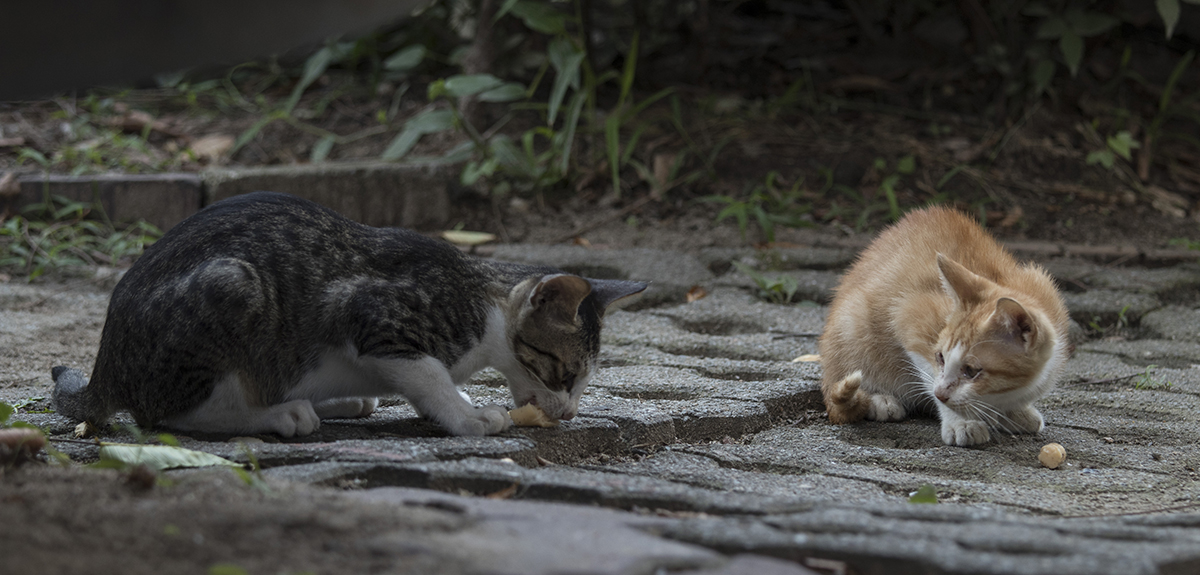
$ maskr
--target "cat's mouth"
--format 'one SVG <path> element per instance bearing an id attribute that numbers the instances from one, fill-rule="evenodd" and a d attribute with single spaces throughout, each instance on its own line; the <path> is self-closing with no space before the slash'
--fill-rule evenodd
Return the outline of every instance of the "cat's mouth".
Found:
<path id="1" fill-rule="evenodd" d="M 553 405 L 549 406 L 539 405 L 536 395 L 530 397 L 516 402 L 518 408 L 528 405 L 533 405 L 542 408 L 548 417 L 558 420 L 572 420 L 576 415 L 578 410 L 565 406 L 560 406 L 556 410 Z"/>

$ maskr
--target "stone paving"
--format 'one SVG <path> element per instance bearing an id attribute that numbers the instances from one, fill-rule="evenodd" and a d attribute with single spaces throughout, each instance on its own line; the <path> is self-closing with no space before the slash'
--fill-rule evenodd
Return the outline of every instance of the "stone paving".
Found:
<path id="1" fill-rule="evenodd" d="M 448 438 L 399 399 L 389 399 L 368 419 L 325 422 L 315 435 L 298 439 L 179 436 L 184 446 L 246 462 L 249 449 L 270 478 L 345 490 L 348 498 L 450 508 L 475 519 L 467 529 L 427 534 L 427 545 L 466 549 L 467 572 L 538 573 L 587 572 L 620 573 L 890 573 L 1135 574 L 1200 572 L 1200 264 L 1186 263 L 1160 268 L 1108 267 L 1082 259 L 1051 259 L 1043 262 L 1063 287 L 1073 320 L 1076 349 L 1060 385 L 1039 403 L 1048 425 L 1039 437 L 996 435 L 991 443 L 971 448 L 944 446 L 935 419 L 833 426 L 825 418 L 819 390 L 819 363 L 792 360 L 815 352 L 832 288 L 855 252 L 842 248 L 791 249 L 760 253 L 745 249 L 714 249 L 688 254 L 651 250 L 588 250 L 581 247 L 505 245 L 491 251 L 494 258 L 545 263 L 596 277 L 652 280 L 652 287 L 639 302 L 608 315 L 600 368 L 581 404 L 580 417 L 552 429 L 517 429 L 489 438 Z M 39 344 L 39 334 L 76 330 L 97 339 L 106 302 L 103 287 L 43 288 L 13 282 L 0 285 L 0 332 L 15 341 L 14 357 Z M 0 401 L 17 402 L 49 394 L 48 359 L 20 364 L 0 382 Z M 795 277 L 801 302 L 783 306 L 762 301 L 753 282 L 731 265 L 735 261 Z M 485 370 L 464 389 L 477 403 L 510 402 L 502 375 Z M 66 438 L 72 425 L 33 399 L 16 416 Z M 1053 471 L 1038 464 L 1037 451 L 1049 441 L 1065 445 L 1068 461 Z M 925 483 L 935 487 L 940 504 L 912 504 L 907 498 Z M 61 449 L 82 462 L 97 457 L 92 446 L 62 443 Z M 684 304 L 685 293 L 701 285 L 708 297 Z M 95 348 L 75 352 L 86 370 Z M 570 541 L 594 541 L 594 546 L 572 553 Z"/>

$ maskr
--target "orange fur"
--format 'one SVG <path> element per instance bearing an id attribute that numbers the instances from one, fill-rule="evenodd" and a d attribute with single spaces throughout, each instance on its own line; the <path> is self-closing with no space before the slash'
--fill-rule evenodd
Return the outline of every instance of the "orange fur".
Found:
<path id="1" fill-rule="evenodd" d="M 899 419 L 914 409 L 932 404 L 943 418 L 943 438 L 949 444 L 966 445 L 986 441 L 988 427 L 1020 432 L 1037 432 L 1042 426 L 1041 416 L 1029 405 L 1048 390 L 1066 356 L 1068 315 L 1050 277 L 1039 266 L 1018 264 L 994 239 L 969 218 L 954 210 L 935 207 L 912 212 L 884 232 L 864 251 L 839 284 L 819 345 L 824 373 L 822 387 L 831 422 L 842 423 L 865 418 L 884 420 Z M 939 352 L 946 359 L 949 370 L 938 367 Z"/>

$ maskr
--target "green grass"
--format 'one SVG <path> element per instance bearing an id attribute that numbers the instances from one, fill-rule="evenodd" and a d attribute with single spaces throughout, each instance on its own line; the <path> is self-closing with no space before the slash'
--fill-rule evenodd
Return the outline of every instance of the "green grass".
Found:
<path id="1" fill-rule="evenodd" d="M 98 205 L 74 201 L 58 196 L 54 196 L 41 203 L 27 206 L 19 216 L 12 217 L 0 224 L 0 267 L 14 268 L 31 280 L 43 275 L 46 271 L 74 266 L 101 265 L 113 266 L 127 264 L 163 234 L 156 227 L 145 222 L 138 222 L 128 226 L 115 226 Z M 102 220 L 88 219 L 91 214 L 98 214 Z"/>

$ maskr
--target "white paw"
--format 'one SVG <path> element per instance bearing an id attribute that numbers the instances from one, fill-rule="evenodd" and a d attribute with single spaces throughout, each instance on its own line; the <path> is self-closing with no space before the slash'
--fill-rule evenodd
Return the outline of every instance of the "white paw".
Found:
<path id="1" fill-rule="evenodd" d="M 1043 417 L 1037 409 L 1031 406 L 1027 406 L 1023 408 L 1014 411 L 1006 415 L 1017 432 L 1021 432 L 1035 434 L 1041 431 L 1044 427 L 1044 422 Z"/>
<path id="2" fill-rule="evenodd" d="M 320 420 L 313 408 L 312 403 L 308 400 L 297 400 L 273 406 L 269 410 L 270 414 L 267 420 L 269 429 L 283 437 L 304 436 L 311 434 L 319 427 Z"/>
<path id="3" fill-rule="evenodd" d="M 952 420 L 943 419 L 941 430 L 943 440 L 947 445 L 966 446 L 975 445 L 987 442 L 990 438 L 990 434 L 986 424 L 982 421 L 957 418 Z"/>
<path id="4" fill-rule="evenodd" d="M 899 421 L 905 419 L 907 413 L 905 408 L 898 398 L 889 394 L 872 394 L 870 397 L 870 403 L 867 413 L 867 419 L 877 421 Z"/>
<path id="5" fill-rule="evenodd" d="M 378 398 L 347 397 L 331 399 L 319 402 L 314 405 L 314 410 L 320 419 L 341 418 L 359 418 L 366 417 L 372 414 L 378 406 Z"/>
<path id="6" fill-rule="evenodd" d="M 465 418 L 455 422 L 448 422 L 444 425 L 450 433 L 457 436 L 479 436 L 497 434 L 511 425 L 511 421 L 505 408 L 497 405 L 489 405 L 479 408 L 473 408 L 473 412 Z"/>

